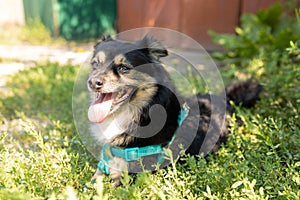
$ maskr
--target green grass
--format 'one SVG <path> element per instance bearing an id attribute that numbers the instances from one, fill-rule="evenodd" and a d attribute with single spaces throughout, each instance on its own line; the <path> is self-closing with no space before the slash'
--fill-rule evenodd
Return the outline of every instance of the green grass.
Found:
<path id="1" fill-rule="evenodd" d="M 41 64 L 36 67 L 24 70 L 10 77 L 8 82 L 9 92 L 2 94 L 0 108 L 1 112 L 0 159 L 1 164 L 0 173 L 0 199 L 39 199 L 43 198 L 62 199 L 67 199 L 75 196 L 79 199 L 136 199 L 150 198 L 155 199 L 234 199 L 238 198 L 251 199 L 300 199 L 300 194 L 299 190 L 300 182 L 299 170 L 300 166 L 300 153 L 299 149 L 300 139 L 299 108 L 299 89 L 298 84 L 300 73 L 297 63 L 286 60 L 284 67 L 268 65 L 264 67 L 264 72 L 256 75 L 265 88 L 265 97 L 251 111 L 237 107 L 237 112 L 232 118 L 240 117 L 245 124 L 239 127 L 233 123 L 231 127 L 229 140 L 216 154 L 208 156 L 208 161 L 202 158 L 184 157 L 185 164 L 175 164 L 154 174 L 148 173 L 139 174 L 135 181 L 130 177 L 125 175 L 123 179 L 124 187 L 112 189 L 107 178 L 97 185 L 90 184 L 90 179 L 95 170 L 97 162 L 79 141 L 73 122 L 71 105 L 73 85 L 79 66 L 61 66 L 51 63 Z M 233 66 L 222 69 L 225 82 L 245 76 L 247 72 L 252 74 L 251 67 L 238 73 Z"/>
<path id="2" fill-rule="evenodd" d="M 230 125 L 230 135 L 228 141 L 217 153 L 209 155 L 206 159 L 187 156 L 181 158 L 186 161 L 180 164 L 172 161 L 170 166 L 154 174 L 147 172 L 139 174 L 135 179 L 125 174 L 122 180 L 124 187 L 112 188 L 107 177 L 94 184 L 90 184 L 90 179 L 96 169 L 97 161 L 86 149 L 82 144 L 75 128 L 72 111 L 72 94 L 74 81 L 79 70 L 79 66 L 60 66 L 54 63 L 38 63 L 36 67 L 26 69 L 8 77 L 8 92 L 0 92 L 0 199 L 300 199 L 300 122 L 299 117 L 300 89 L 299 85 L 300 79 L 300 45 L 295 42 L 281 43 L 279 47 L 277 38 L 281 35 L 269 32 L 269 26 L 259 21 L 259 17 L 249 16 L 244 19 L 242 26 L 245 30 L 239 30 L 242 34 L 235 36 L 215 36 L 230 46 L 225 47 L 229 50 L 222 54 L 217 54 L 218 58 L 226 57 L 228 65 L 221 70 L 225 85 L 238 80 L 243 80 L 249 77 L 256 77 L 265 89 L 261 99 L 253 109 L 246 109 L 235 106 L 236 112 L 232 117 L 233 121 L 238 118 L 244 122 L 240 127 L 235 122 Z M 188 78 L 195 91 L 204 91 L 202 81 L 197 77 L 192 77 L 190 73 Z M 267 33 L 270 40 L 265 40 L 266 34 L 255 35 L 256 32 L 246 32 L 248 26 L 252 27 L 261 28 L 260 33 Z M 266 20 L 271 14 L 260 12 L 259 16 Z M 274 7 L 272 12 L 278 13 L 279 7 Z M 260 38 L 258 43 L 250 38 Z M 278 26 L 278 32 L 284 31 Z"/>
<path id="3" fill-rule="evenodd" d="M 0 43 L 2 44 L 13 45 L 20 45 L 24 44 L 31 45 L 58 45 L 62 46 L 68 44 L 65 39 L 64 39 L 60 37 L 53 38 L 51 35 L 49 30 L 44 26 L 40 20 L 29 20 L 26 25 L 6 25 L 0 28 Z"/>
<path id="4" fill-rule="evenodd" d="M 74 80 L 78 67 L 74 66 L 60 66 L 56 64 L 46 63 L 23 71 L 10 77 L 8 82 L 9 92 L 2 95 L 0 106 L 1 136 L 0 140 L 1 152 L 0 158 L 1 166 L 0 172 L 1 176 L 0 185 L 0 199 L 18 199 L 18 194 L 22 200 L 25 194 L 31 197 L 48 197 L 55 193 L 58 194 L 63 192 L 68 185 L 71 185 L 79 191 L 83 191 L 86 180 L 81 178 L 90 177 L 94 170 L 90 165 L 91 162 L 94 167 L 95 161 L 78 141 L 78 137 L 72 120 L 72 90 Z"/>

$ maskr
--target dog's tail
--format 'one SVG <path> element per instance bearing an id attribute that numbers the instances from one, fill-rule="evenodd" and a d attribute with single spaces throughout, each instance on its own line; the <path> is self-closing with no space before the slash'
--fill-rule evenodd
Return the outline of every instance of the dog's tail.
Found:
<path id="1" fill-rule="evenodd" d="M 263 87 L 258 83 L 258 81 L 252 79 L 248 79 L 248 80 L 230 85 L 226 88 L 227 99 L 233 101 L 236 105 L 240 105 L 244 107 L 251 107 L 260 99 L 259 94 L 263 91 Z"/>

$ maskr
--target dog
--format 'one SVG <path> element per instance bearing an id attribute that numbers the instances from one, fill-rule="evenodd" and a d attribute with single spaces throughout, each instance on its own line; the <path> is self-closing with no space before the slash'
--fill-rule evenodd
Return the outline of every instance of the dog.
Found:
<path id="1" fill-rule="evenodd" d="M 159 58 L 168 56 L 168 51 L 162 44 L 152 37 L 146 36 L 142 39 L 135 42 L 126 42 L 107 36 L 101 39 L 94 47 L 94 51 L 90 62 L 91 66 L 87 82 L 87 86 L 91 94 L 92 103 L 88 111 L 88 117 L 91 122 L 91 130 L 96 142 L 103 144 L 100 161 L 96 172 L 92 179 L 109 174 L 115 187 L 119 185 L 122 171 L 129 169 L 131 164 L 146 160 L 149 156 L 148 163 L 156 164 L 161 159 L 162 149 L 170 145 L 173 141 L 177 130 L 181 126 L 189 126 L 185 120 L 186 116 L 192 116 L 198 123 L 190 125 L 196 128 L 196 134 L 190 140 L 190 145 L 186 147 L 186 153 L 192 155 L 198 155 L 206 137 L 210 134 L 218 136 L 211 148 L 211 151 L 217 151 L 222 143 L 227 141 L 229 120 L 226 115 L 230 115 L 234 112 L 229 102 L 233 101 L 237 106 L 252 107 L 259 99 L 262 87 L 258 82 L 251 79 L 231 85 L 226 88 L 226 99 L 222 98 L 217 95 L 197 94 L 195 99 L 188 99 L 183 106 L 182 99 L 175 94 L 176 90 L 168 73 Z M 200 112 L 196 113 L 188 109 L 189 104 L 196 104 Z M 227 108 L 212 104 L 212 98 L 215 98 Z M 159 115 L 151 116 L 151 107 L 159 106 L 156 110 Z M 165 114 L 164 120 L 154 120 Z M 159 129 L 155 130 L 155 124 L 161 123 Z M 217 111 L 225 109 L 225 115 Z M 154 126 L 145 129 L 150 123 Z M 212 128 L 208 130 L 211 123 Z"/>

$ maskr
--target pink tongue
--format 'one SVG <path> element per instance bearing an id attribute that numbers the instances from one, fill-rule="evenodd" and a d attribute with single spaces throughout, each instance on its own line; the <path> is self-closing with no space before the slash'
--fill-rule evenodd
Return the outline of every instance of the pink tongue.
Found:
<path id="1" fill-rule="evenodd" d="M 102 99 L 97 101 L 90 106 L 88 112 L 88 117 L 90 121 L 96 123 L 100 123 L 105 120 L 105 119 L 108 115 L 111 109 L 111 107 L 113 102 L 112 93 L 107 93 L 109 94 L 103 94 L 101 95 L 105 95 Z"/>

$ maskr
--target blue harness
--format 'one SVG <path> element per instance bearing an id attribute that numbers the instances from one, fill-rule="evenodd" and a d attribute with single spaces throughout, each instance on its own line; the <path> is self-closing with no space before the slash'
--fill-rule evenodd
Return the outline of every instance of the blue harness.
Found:
<path id="1" fill-rule="evenodd" d="M 104 144 L 101 151 L 100 160 L 97 166 L 97 168 L 101 171 L 106 174 L 109 174 L 109 169 L 108 165 L 114 156 L 120 157 L 124 159 L 128 162 L 135 161 L 139 160 L 141 157 L 153 155 L 157 154 L 159 155 L 158 162 L 160 165 L 163 161 L 163 157 L 164 151 L 162 145 L 153 145 L 142 147 L 124 148 L 114 147 L 108 144 Z M 189 108 L 187 104 L 185 103 L 182 108 L 179 114 L 178 119 L 178 126 L 181 126 L 183 122 L 187 117 L 189 112 Z M 174 134 L 171 140 L 168 144 L 169 145 L 174 141 L 175 137 L 176 134 Z"/>

